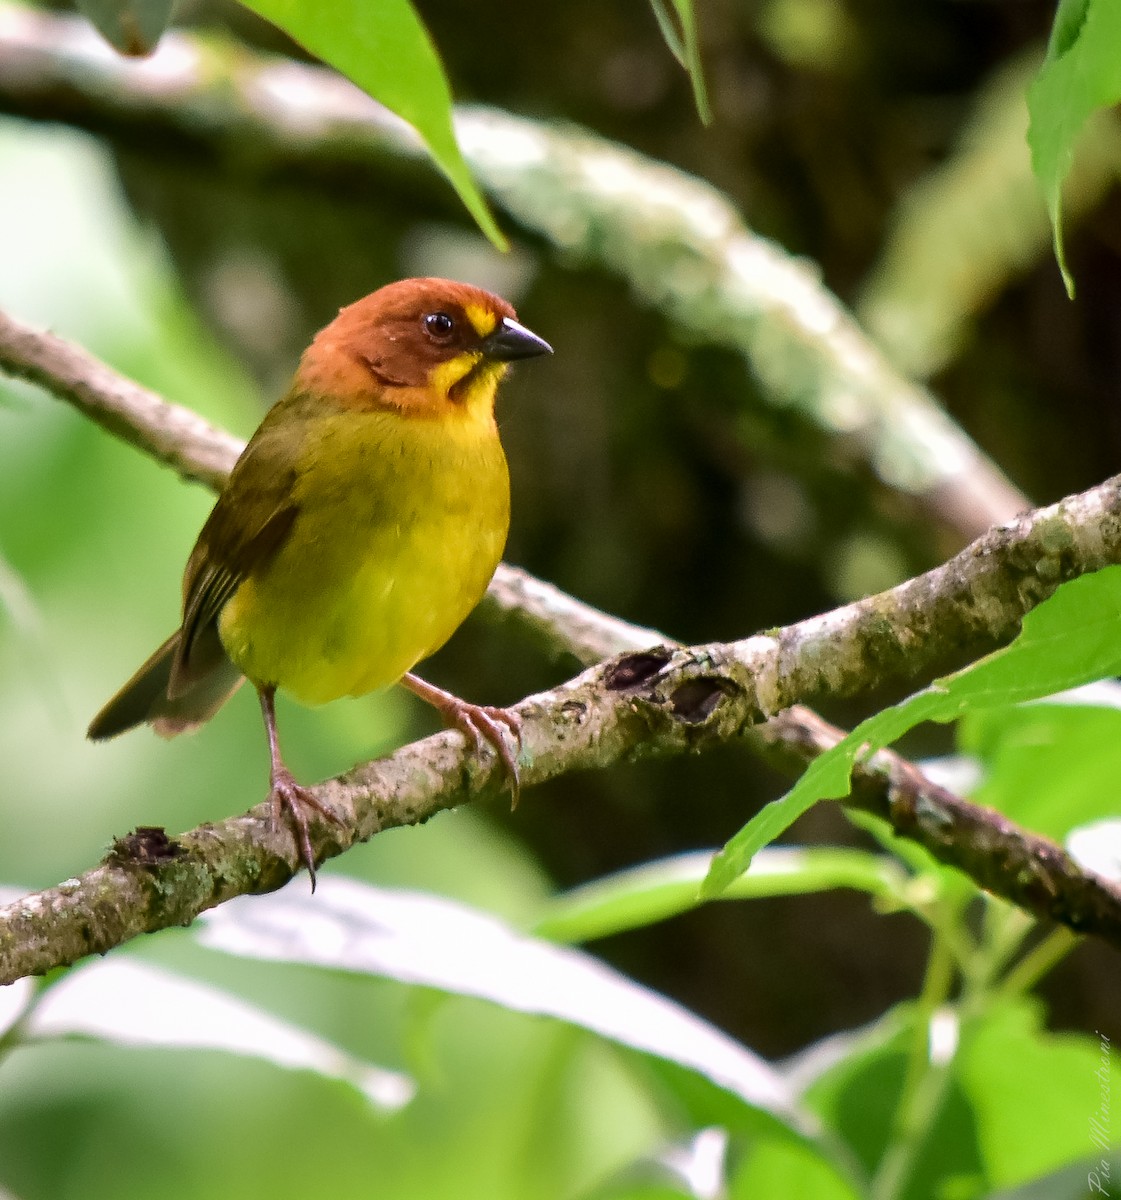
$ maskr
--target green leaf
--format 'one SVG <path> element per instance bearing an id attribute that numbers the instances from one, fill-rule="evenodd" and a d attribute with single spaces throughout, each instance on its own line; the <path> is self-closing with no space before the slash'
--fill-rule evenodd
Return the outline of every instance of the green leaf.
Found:
<path id="1" fill-rule="evenodd" d="M 243 0 L 244 4 L 279 27 L 301 45 L 348 77 L 376 100 L 414 127 L 482 230 L 497 248 L 505 250 L 508 245 L 472 178 L 455 139 L 450 89 L 439 58 L 424 26 L 408 0 L 378 0 L 377 4 L 356 0 Z"/>
<path id="2" fill-rule="evenodd" d="M 1035 831 L 1061 841 L 1074 827 L 1117 814 L 1116 780 L 1121 777 L 1121 710 L 1087 704 L 1044 702 L 976 711 L 963 720 L 959 732 L 959 744 L 980 759 L 984 766 L 983 781 L 972 797 L 979 803 L 992 807 Z"/>
<path id="3" fill-rule="evenodd" d="M 570 943 L 581 942 L 652 924 L 692 909 L 701 903 L 697 890 L 707 874 L 713 853 L 702 851 L 667 858 L 614 874 L 556 897 L 534 926 L 534 933 L 549 940 Z M 805 894 L 846 887 L 902 902 L 908 876 L 892 858 L 860 850 L 819 847 L 782 847 L 759 852 L 748 871 L 723 892 L 720 899 L 731 900 Z"/>
<path id="4" fill-rule="evenodd" d="M 290 891 L 233 901 L 205 915 L 201 936 L 202 943 L 238 956 L 290 962 L 373 975 L 490 1001 L 510 1010 L 553 1017 L 645 1054 L 661 1057 L 698 1073 L 752 1107 L 795 1129 L 804 1125 L 788 1084 L 764 1059 L 676 1003 L 626 978 L 585 953 L 528 937 L 494 917 L 449 899 L 423 893 L 378 888 L 340 877 L 322 878 L 315 896 Z"/>
<path id="5" fill-rule="evenodd" d="M 911 1005 L 900 1005 L 889 1015 L 896 1030 L 894 1037 L 857 1044 L 852 1055 L 840 1060 L 813 1082 L 806 1100 L 821 1114 L 829 1129 L 849 1147 L 868 1176 L 874 1179 L 869 1194 L 895 1197 L 899 1200 L 971 1200 L 989 1195 L 977 1130 L 977 1116 L 956 1073 L 955 1049 L 961 1029 L 959 1012 L 947 1007 L 936 1018 L 943 1027 L 942 1046 L 935 1056 L 931 1027 L 924 1021 L 921 1031 L 914 1026 L 920 1011 Z M 906 1133 L 900 1126 L 901 1105 L 914 1105 L 904 1097 L 909 1064 L 917 1038 L 931 1056 L 922 1065 L 919 1089 L 929 1089 L 920 1110 L 912 1107 L 908 1117 L 916 1122 Z M 901 1137 L 909 1142 L 909 1166 L 889 1189 L 881 1172 L 887 1159 L 899 1152 Z"/>
<path id="6" fill-rule="evenodd" d="M 691 80 L 696 108 L 703 124 L 708 125 L 713 120 L 704 78 L 692 0 L 672 0 L 677 23 L 666 5 L 666 0 L 650 0 L 653 12 L 666 43 L 674 57 L 687 71 Z"/>
<path id="7" fill-rule="evenodd" d="M 1008 1187 L 1024 1183 L 1093 1153 L 1095 1123 L 1106 1135 L 1111 1134 L 1111 1098 L 1121 1094 L 1121 1063 L 1108 1039 L 1078 1034 L 1053 1034 L 1043 1030 L 1040 1006 L 1024 1001 L 991 1011 L 977 1026 L 968 1027 L 954 1071 L 974 1113 L 977 1139 L 990 1186 Z M 1101 1150 L 1114 1145 L 1114 1135 Z"/>
<path id="8" fill-rule="evenodd" d="M 808 1130 L 794 1128 L 767 1111 L 747 1104 L 733 1093 L 719 1087 L 703 1075 L 686 1069 L 667 1059 L 648 1057 L 646 1076 L 658 1084 L 655 1094 L 660 1105 L 678 1114 L 678 1120 L 691 1130 L 720 1131 L 728 1135 L 732 1147 L 790 1143 L 804 1147 L 811 1157 L 829 1165 L 830 1172 L 839 1179 L 847 1180 L 851 1189 L 860 1190 L 860 1172 L 853 1157 L 827 1126 L 817 1123 Z M 788 1070 L 788 1060 L 782 1064 L 783 1073 L 796 1094 L 801 1094 L 805 1084 L 800 1072 Z M 867 1040 L 862 1031 L 856 1038 L 862 1048 Z"/>
<path id="9" fill-rule="evenodd" d="M 146 56 L 152 52 L 169 23 L 174 0 L 76 0 L 77 7 L 120 54 L 131 56 Z"/>
<path id="10" fill-rule="evenodd" d="M 1107 1188 L 1111 1179 L 1121 1176 L 1121 1150 L 1115 1149 L 1111 1155 L 1104 1156 L 1109 1168 L 1109 1177 L 1102 1174 L 1102 1154 L 1070 1164 L 1043 1177 L 1037 1178 L 1019 1187 L 991 1193 L 985 1200 L 1094 1200 L 1095 1196 L 1108 1196 Z"/>
<path id="11" fill-rule="evenodd" d="M 1121 567 L 1113 566 L 1062 585 L 1049 599 L 1025 616 L 1021 634 L 1008 646 L 862 722 L 835 747 L 815 760 L 790 792 L 765 807 L 733 837 L 716 857 L 702 887 L 702 895 L 713 898 L 746 870 L 754 855 L 821 799 L 840 799 L 850 791 L 852 769 L 858 757 L 868 757 L 923 721 L 949 722 L 972 710 L 1037 699 L 1121 672 Z"/>
<path id="12" fill-rule="evenodd" d="M 1076 141 L 1090 115 L 1096 110 L 1115 104 L 1121 97 L 1121 0 L 1061 0 L 1054 22 L 1046 59 L 1027 96 L 1031 120 L 1029 135 L 1034 170 L 1044 193 L 1052 223 L 1055 251 L 1069 293 L 1073 295 L 1073 283 L 1065 261 L 1061 224 L 1061 187 L 1072 160 Z"/>
<path id="13" fill-rule="evenodd" d="M 932 1196 L 991 1196 L 995 1190 L 1034 1180 L 1093 1152 L 1091 1125 L 1104 1098 L 1117 1095 L 1121 1066 L 1110 1045 L 1084 1034 L 1055 1034 L 1044 1031 L 1036 1002 L 1019 1000 L 993 1007 L 961 1023 L 958 1048 L 946 1063 L 945 1089 L 918 1129 L 915 1161 L 905 1188 L 899 1194 L 911 1200 L 927 1200 Z M 814 1079 L 806 1098 L 834 1135 L 844 1140 L 871 1176 L 898 1134 L 899 1100 L 915 1035 L 916 1009 L 900 1005 L 890 1016 L 895 1030 L 889 1038 L 857 1039 L 850 1050 Z M 761 1190 L 760 1195 L 817 1195 L 795 1190 Z M 1051 1197 L 1068 1194 L 1042 1188 L 1031 1194 Z"/>
<path id="14" fill-rule="evenodd" d="M 810 1143 L 790 1140 L 765 1139 L 752 1146 L 735 1174 L 729 1193 L 730 1200 L 755 1200 L 759 1197 L 811 1197 L 815 1200 L 860 1200 L 860 1195 L 821 1151 Z"/>

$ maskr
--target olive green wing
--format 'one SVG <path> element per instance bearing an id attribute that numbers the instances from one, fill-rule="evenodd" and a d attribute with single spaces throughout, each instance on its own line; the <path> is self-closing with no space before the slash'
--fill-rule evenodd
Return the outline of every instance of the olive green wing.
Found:
<path id="1" fill-rule="evenodd" d="M 93 719 L 87 735 L 94 741 L 112 737 L 147 721 L 160 733 L 169 736 L 192 729 L 210 718 L 244 681 L 239 669 L 228 659 L 218 634 L 218 618 L 224 605 L 247 576 L 265 566 L 284 543 L 299 513 L 293 498 L 298 459 L 309 432 L 309 418 L 314 414 L 305 397 L 293 394 L 276 404 L 241 456 L 199 536 L 184 576 L 184 613 L 181 628 L 161 645 Z"/>
<path id="2" fill-rule="evenodd" d="M 201 532 L 185 570 L 183 620 L 172 662 L 166 696 L 172 701 L 197 684 L 200 675 L 212 670 L 220 611 L 245 579 L 268 564 L 287 540 L 299 512 L 292 495 L 296 476 L 294 458 L 301 440 L 295 430 L 287 430 L 288 436 L 272 436 L 265 426 L 239 460 L 227 484 Z"/>

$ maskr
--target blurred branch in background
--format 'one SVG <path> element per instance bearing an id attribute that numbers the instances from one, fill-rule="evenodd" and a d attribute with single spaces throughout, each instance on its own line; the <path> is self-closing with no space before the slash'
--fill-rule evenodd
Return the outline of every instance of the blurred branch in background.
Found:
<path id="1" fill-rule="evenodd" d="M 500 569 L 491 601 L 526 618 L 536 631 L 586 661 L 626 650 L 623 656 L 516 707 L 523 721 L 524 783 L 534 784 L 573 770 L 603 767 L 634 756 L 690 753 L 734 739 L 781 709 L 790 710 L 760 731 L 757 742 L 804 762 L 829 749 L 842 735 L 811 713 L 790 706 L 813 696 L 852 694 L 884 679 L 914 676 L 960 646 L 980 640 L 1000 644 L 1014 636 L 1023 613 L 1052 593 L 1062 580 L 1121 558 L 1121 478 L 992 532 L 944 566 L 885 594 L 762 636 L 697 649 L 650 645 L 659 635 L 605 616 L 522 573 Z M 271 890 L 287 882 L 297 861 L 288 829 L 275 828 L 269 804 L 171 840 L 160 830 L 142 830 L 117 842 L 106 863 L 75 881 L 16 903 L 0 913 L 0 983 L 105 950 L 139 933 L 183 923 L 234 895 Z M 893 755 L 881 754 L 857 769 L 854 805 L 872 811 L 998 895 L 1121 945 L 1121 894 L 1044 839 L 1035 838 L 993 812 L 966 804 Z M 0 314 L 0 370 L 33 380 L 192 478 L 215 477 L 215 451 L 232 466 L 237 444 L 64 343 Z M 388 827 L 415 823 L 488 789 L 492 763 L 477 764 L 458 734 L 441 734 L 358 768 L 313 790 L 348 822 L 344 830 L 320 826 L 312 839 L 318 856 L 332 856 Z M 75 377 L 76 363 L 90 366 L 88 378 Z"/>
<path id="2" fill-rule="evenodd" d="M 740 352 L 774 407 L 798 411 L 835 439 L 841 457 L 865 466 L 966 540 L 1028 506 L 1026 500 L 925 390 L 897 372 L 820 280 L 814 268 L 751 232 L 730 202 L 708 184 L 590 134 L 476 108 L 460 111 L 456 128 L 470 165 L 490 197 L 523 228 L 568 256 L 615 271 L 696 342 Z M 371 190 L 398 188 L 438 210 L 440 204 L 417 138 L 409 129 L 340 78 L 322 69 L 250 54 L 232 44 L 180 34 L 167 37 L 153 59 L 138 65 L 116 58 L 83 23 L 0 4 L 0 108 L 24 117 L 68 122 L 149 153 L 190 153 L 225 172 Z"/>
<path id="3" fill-rule="evenodd" d="M 1022 274 L 1050 252 L 1052 234 L 1043 197 L 1032 169 L 1027 141 L 1028 119 L 1026 88 L 1041 64 L 1042 51 L 1033 50 L 1000 67 L 982 87 L 952 155 L 912 185 L 901 200 L 878 263 L 872 269 L 857 308 L 858 317 L 899 369 L 923 379 L 944 368 L 957 354 L 976 315 L 992 302 L 1012 278 Z M 1121 172 L 1121 129 L 1113 112 L 1101 112 L 1089 124 L 1064 185 L 1064 213 L 1072 220 L 1094 208 Z"/>

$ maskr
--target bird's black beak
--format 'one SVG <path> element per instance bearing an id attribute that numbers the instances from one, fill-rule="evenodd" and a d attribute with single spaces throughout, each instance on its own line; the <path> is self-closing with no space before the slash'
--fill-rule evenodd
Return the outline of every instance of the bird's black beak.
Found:
<path id="1" fill-rule="evenodd" d="M 544 340 L 517 322 L 509 318 L 503 318 L 492 333 L 481 342 L 481 349 L 485 357 L 494 361 L 507 362 L 552 353 L 552 347 Z"/>

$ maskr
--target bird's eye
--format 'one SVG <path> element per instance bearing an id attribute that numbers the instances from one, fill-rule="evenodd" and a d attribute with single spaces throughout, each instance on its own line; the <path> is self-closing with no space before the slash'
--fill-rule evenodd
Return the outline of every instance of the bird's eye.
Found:
<path id="1" fill-rule="evenodd" d="M 453 318 L 444 311 L 427 314 L 424 319 L 424 325 L 427 332 L 436 339 L 445 340 L 453 333 L 455 326 Z"/>

